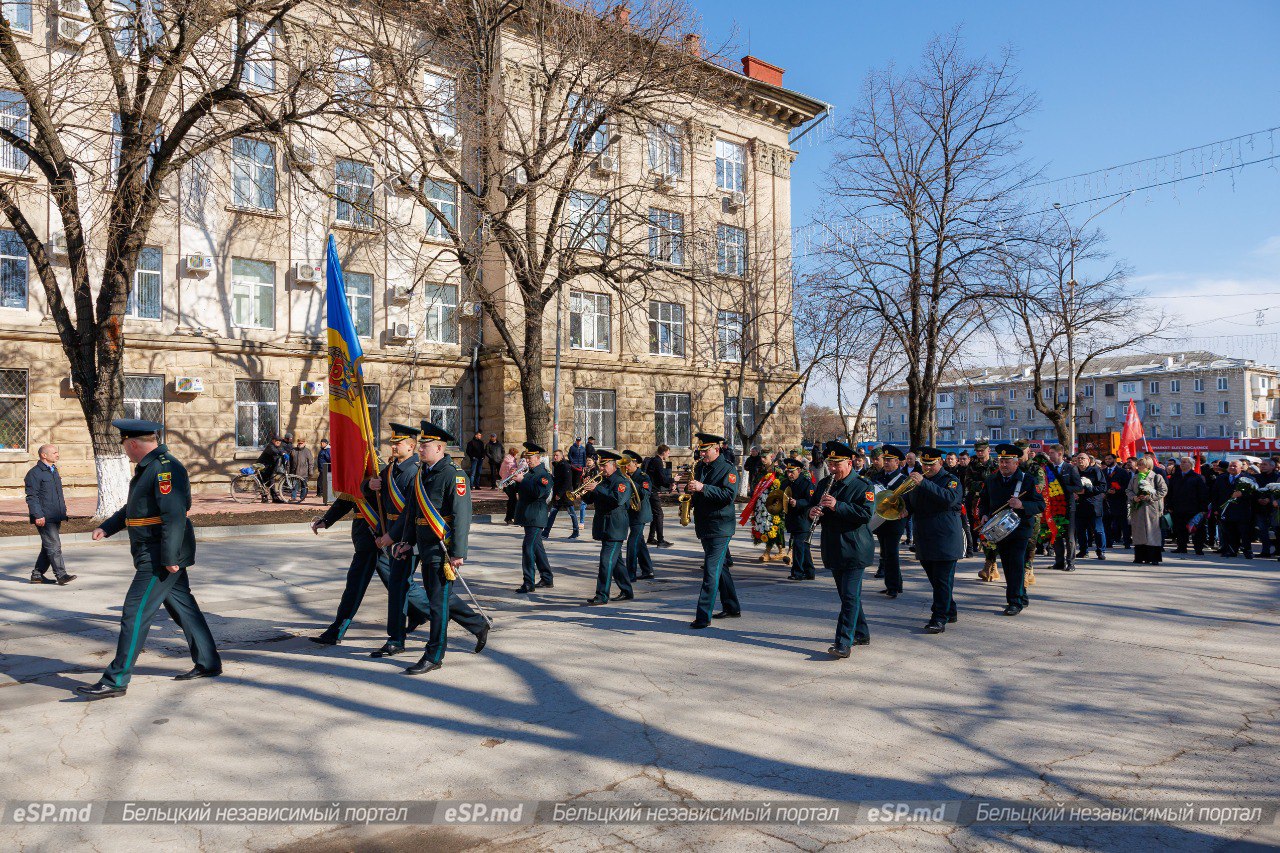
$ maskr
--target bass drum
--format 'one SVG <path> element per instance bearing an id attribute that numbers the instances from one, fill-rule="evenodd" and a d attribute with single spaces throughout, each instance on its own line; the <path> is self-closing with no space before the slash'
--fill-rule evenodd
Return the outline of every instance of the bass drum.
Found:
<path id="1" fill-rule="evenodd" d="M 1022 522 L 1014 508 L 1004 508 L 995 513 L 979 530 L 979 536 L 991 544 L 996 544 L 1016 531 Z"/>

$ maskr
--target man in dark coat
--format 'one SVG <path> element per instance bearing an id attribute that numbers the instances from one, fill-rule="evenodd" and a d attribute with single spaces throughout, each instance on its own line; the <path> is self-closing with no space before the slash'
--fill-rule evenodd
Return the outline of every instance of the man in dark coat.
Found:
<path id="1" fill-rule="evenodd" d="M 1054 568 L 1059 570 L 1073 571 L 1075 554 L 1072 541 L 1075 536 L 1075 528 L 1078 522 L 1078 498 L 1084 491 L 1079 471 L 1074 464 L 1065 459 L 1063 445 L 1055 444 L 1046 449 L 1049 461 L 1045 467 L 1059 482 L 1063 490 L 1066 503 L 1068 524 L 1066 530 L 1059 530 L 1053 542 Z"/>
<path id="2" fill-rule="evenodd" d="M 738 489 L 737 470 L 720 454 L 724 439 L 716 435 L 700 432 L 695 434 L 700 457 L 687 488 L 691 497 L 694 528 L 704 552 L 703 575 L 695 617 L 690 627 L 696 630 L 708 628 L 712 618 L 739 618 L 741 611 L 734 581 L 727 565 L 728 547 L 736 525 L 735 501 Z M 717 593 L 721 600 L 723 611 L 712 614 Z"/>
<path id="3" fill-rule="evenodd" d="M 279 492 L 279 479 L 286 471 L 288 452 L 284 449 L 282 436 L 275 435 L 263 449 L 256 461 L 261 467 L 260 475 L 267 486 L 271 502 L 276 503 L 285 503 Z M 264 498 L 263 503 L 268 499 Z"/>
<path id="4" fill-rule="evenodd" d="M 818 504 L 810 509 L 810 519 L 821 524 L 821 552 L 824 566 L 832 571 L 841 604 L 836 630 L 835 641 L 827 652 L 836 658 L 849 658 L 852 647 L 871 643 L 861 598 L 862 573 L 872 560 L 873 546 L 867 525 L 872 516 L 874 494 L 871 484 L 852 472 L 852 448 L 840 441 L 829 441 L 824 445 L 826 462 L 831 475 L 818 484 L 817 491 L 825 493 Z"/>
<path id="5" fill-rule="evenodd" d="M 1098 560 L 1104 560 L 1107 542 L 1103 514 L 1103 506 L 1107 485 L 1104 472 L 1092 459 L 1088 454 L 1081 452 L 1075 458 L 1075 464 L 1080 477 L 1083 489 L 1077 502 L 1076 531 L 1077 552 L 1075 557 L 1083 557 L 1087 555 L 1091 540 Z"/>
<path id="6" fill-rule="evenodd" d="M 812 559 L 810 544 L 812 521 L 809 516 L 815 489 L 809 475 L 807 461 L 790 457 L 784 461 L 790 495 L 784 521 L 787 534 L 791 540 L 792 560 L 790 580 L 810 580 L 816 578 L 816 568 Z"/>
<path id="7" fill-rule="evenodd" d="M 1172 532 L 1176 545 L 1173 553 L 1188 553 L 1188 543 L 1190 539 L 1197 555 L 1204 555 L 1205 531 L 1204 517 L 1207 513 L 1209 502 L 1208 488 L 1202 475 L 1195 471 L 1190 457 L 1183 457 L 1179 462 L 1178 468 L 1169 479 L 1165 507 L 1171 516 Z M 1191 523 L 1199 515 L 1193 534 L 1189 530 Z"/>
<path id="8" fill-rule="evenodd" d="M 906 516 L 898 519 L 890 520 L 877 519 L 877 524 L 872 531 L 879 543 L 879 566 L 875 576 L 885 578 L 885 589 L 881 592 L 891 598 L 895 598 L 904 590 L 900 562 L 900 545 L 906 526 Z M 906 454 L 894 445 L 884 445 L 881 449 L 884 468 L 877 482 L 884 490 L 891 491 L 904 485 L 908 480 L 908 474 L 901 466 Z"/>
<path id="9" fill-rule="evenodd" d="M 664 515 L 661 497 L 672 492 L 674 487 L 674 480 L 667 460 L 670 454 L 669 445 L 663 444 L 657 447 L 654 455 L 646 462 L 644 470 L 650 481 L 652 492 L 650 501 L 651 505 L 652 520 L 648 534 L 647 543 L 658 547 L 669 547 L 673 544 L 665 539 L 664 526 Z"/>
<path id="10" fill-rule="evenodd" d="M 295 475 L 301 479 L 301 500 L 305 501 L 310 484 L 310 480 L 315 472 L 315 458 L 302 436 L 298 436 L 295 440 L 295 444 L 289 462 L 290 473 Z"/>
<path id="11" fill-rule="evenodd" d="M 997 552 L 1005 574 L 1007 605 L 1003 614 L 1012 616 L 1020 613 L 1029 603 L 1025 582 L 1027 561 L 1026 553 L 1036 521 L 1044 511 L 1045 503 L 1033 477 L 1020 468 L 1022 449 L 1007 442 L 996 447 L 998 471 L 987 478 L 980 500 L 980 518 L 984 524 L 992 515 L 1006 507 L 1012 510 L 1018 521 L 1017 527 L 996 544 Z"/>
<path id="12" fill-rule="evenodd" d="M 1104 456 L 1103 470 L 1105 487 L 1103 507 L 1105 531 L 1108 543 L 1114 548 L 1120 547 L 1122 542 L 1126 548 L 1132 542 L 1128 529 L 1128 499 L 1126 490 L 1132 475 L 1126 468 L 1118 464 L 1116 455 L 1109 453 Z"/>
<path id="13" fill-rule="evenodd" d="M 479 487 L 479 481 L 486 455 L 482 432 L 477 431 L 467 443 L 464 451 L 468 461 L 468 477 L 473 488 Z"/>
<path id="14" fill-rule="evenodd" d="M 495 489 L 500 479 L 499 473 L 505 453 L 502 443 L 498 439 L 496 433 L 491 433 L 489 440 L 484 446 L 485 456 L 491 477 L 491 484 Z"/>
<path id="15" fill-rule="evenodd" d="M 38 461 L 28 472 L 24 480 L 25 494 L 30 523 L 36 526 L 41 542 L 41 548 L 30 576 L 30 584 L 50 583 L 45 573 L 52 566 L 56 584 L 64 585 L 74 580 L 77 576 L 68 574 L 64 563 L 60 540 L 60 525 L 68 517 L 61 477 L 57 469 L 59 449 L 50 443 L 38 448 Z"/>
<path id="16" fill-rule="evenodd" d="M 552 457 L 553 461 L 551 470 L 553 481 L 552 501 L 546 525 L 543 532 L 543 539 L 549 538 L 552 527 L 561 509 L 565 509 L 572 524 L 572 532 L 568 539 L 576 539 L 579 535 L 579 522 L 577 512 L 568 498 L 569 493 L 578 485 L 579 477 L 571 463 L 560 450 L 555 450 Z"/>
<path id="17" fill-rule="evenodd" d="M 1254 490 L 1247 482 L 1242 481 L 1241 463 L 1233 460 L 1228 465 L 1227 475 L 1216 478 L 1211 500 L 1215 511 L 1219 517 L 1219 530 L 1222 555 L 1226 557 L 1242 556 L 1246 559 L 1253 559 L 1252 543 L 1256 526 L 1253 502 Z"/>
<path id="18" fill-rule="evenodd" d="M 947 624 L 957 622 L 957 611 L 953 596 L 954 578 L 957 561 L 965 554 L 966 546 L 961 513 L 964 497 L 964 488 L 957 473 L 945 469 L 941 451 L 933 447 L 920 447 L 916 452 L 922 469 L 908 475 L 917 486 L 904 496 L 905 503 L 915 521 L 916 543 L 916 556 L 924 569 L 933 589 L 931 617 L 924 629 L 927 633 L 938 634 L 945 632 Z"/>
<path id="19" fill-rule="evenodd" d="M 652 521 L 651 503 L 654 497 L 650 480 L 639 468 L 644 459 L 634 451 L 626 449 L 621 463 L 623 475 L 631 480 L 631 486 L 639 500 L 628 503 L 629 532 L 625 550 L 625 567 L 630 580 L 654 578 L 652 559 L 644 538 L 645 526 Z"/>
<path id="20" fill-rule="evenodd" d="M 544 448 L 533 442 L 525 441 L 523 457 L 527 462 L 527 469 L 516 474 L 515 488 L 517 499 L 513 521 L 524 529 L 521 551 L 523 581 L 516 594 L 529 594 L 536 588 L 553 588 L 553 575 L 542 541 L 544 532 L 548 526 L 548 498 L 554 490 L 553 476 L 543 463 Z M 539 579 L 535 585 L 535 569 Z"/>
<path id="21" fill-rule="evenodd" d="M 634 591 L 624 563 L 619 557 L 630 532 L 629 506 L 633 493 L 631 483 L 618 469 L 618 463 L 622 457 L 613 451 L 603 450 L 597 453 L 603 476 L 596 488 L 584 496 L 584 500 L 594 506 L 592 538 L 601 543 L 596 590 L 594 596 L 586 601 L 588 605 L 601 605 L 609 602 L 610 582 L 616 582 L 620 591 L 613 600 L 633 600 Z"/>

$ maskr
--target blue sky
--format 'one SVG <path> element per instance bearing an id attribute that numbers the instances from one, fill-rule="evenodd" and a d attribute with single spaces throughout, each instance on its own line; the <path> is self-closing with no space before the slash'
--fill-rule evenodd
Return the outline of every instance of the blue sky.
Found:
<path id="1" fill-rule="evenodd" d="M 931 35 L 961 25 L 970 54 L 993 53 L 1005 45 L 1014 48 L 1024 84 L 1038 95 L 1041 107 L 1025 123 L 1025 153 L 1055 178 L 1153 156 L 1280 125 L 1280 1 L 1258 0 L 1210 4 L 1186 2 L 846 2 L 823 0 L 695 0 L 710 42 L 734 35 L 738 55 L 748 52 L 786 68 L 785 86 L 837 105 L 837 115 L 855 103 L 866 70 L 892 63 L 913 65 Z M 1153 293 L 1179 297 L 1161 303 L 1185 317 L 1187 341 L 1167 348 L 1206 348 L 1274 363 L 1280 362 L 1280 160 L 1239 170 L 1234 177 L 1186 181 L 1175 188 L 1135 196 L 1095 220 L 1108 233 L 1112 252 L 1132 264 L 1136 283 Z M 819 203 L 830 145 L 800 148 L 792 188 L 796 223 L 805 222 Z M 1270 151 L 1267 138 L 1256 142 L 1256 156 L 1280 154 L 1279 132 Z M 1265 309 L 1263 326 L 1256 325 L 1256 309 Z"/>

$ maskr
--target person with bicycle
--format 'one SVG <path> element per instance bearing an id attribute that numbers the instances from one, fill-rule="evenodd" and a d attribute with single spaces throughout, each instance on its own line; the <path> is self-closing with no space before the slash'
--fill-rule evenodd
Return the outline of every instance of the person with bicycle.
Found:
<path id="1" fill-rule="evenodd" d="M 259 456 L 255 464 L 260 466 L 260 474 L 267 488 L 267 492 L 272 503 L 286 503 L 280 492 L 280 481 L 287 472 L 287 452 L 283 448 L 283 438 L 279 435 L 275 435 Z M 262 502 L 268 502 L 268 496 L 263 496 Z"/>

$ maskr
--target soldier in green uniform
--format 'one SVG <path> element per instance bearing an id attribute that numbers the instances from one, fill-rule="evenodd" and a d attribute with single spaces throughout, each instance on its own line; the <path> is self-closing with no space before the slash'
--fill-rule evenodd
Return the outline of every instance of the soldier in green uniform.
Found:
<path id="1" fill-rule="evenodd" d="M 722 457 L 720 447 L 724 439 L 716 435 L 700 432 L 695 434 L 700 455 L 688 487 L 691 497 L 695 531 L 704 551 L 703 576 L 695 618 L 690 627 L 694 629 L 705 629 L 713 618 L 737 618 L 742 614 L 734 582 L 726 562 L 729 545 L 735 526 L 735 503 L 737 491 L 737 472 L 735 467 Z M 716 593 L 721 597 L 723 610 L 713 614 Z"/>
<path id="2" fill-rule="evenodd" d="M 791 538 L 792 555 L 791 580 L 810 580 L 816 578 L 816 568 L 812 559 L 809 541 L 812 528 L 809 512 L 814 491 L 814 484 L 808 473 L 808 465 L 803 459 L 789 458 L 784 461 L 789 493 L 785 517 L 786 530 Z"/>
<path id="3" fill-rule="evenodd" d="M 1048 460 L 1043 454 L 1032 454 L 1029 439 L 1019 439 L 1013 442 L 1021 454 L 1021 468 L 1029 474 L 1043 500 L 1047 483 L 1044 467 Z M 1033 521 L 1032 533 L 1027 544 L 1025 571 L 1025 585 L 1035 585 L 1034 560 L 1036 554 L 1044 554 L 1044 538 L 1047 534 L 1041 516 L 1037 516 Z"/>
<path id="4" fill-rule="evenodd" d="M 1017 615 L 1029 602 L 1025 584 L 1026 551 L 1038 518 L 1044 509 L 1044 501 L 1031 475 L 1021 467 L 1022 450 L 1011 443 L 997 446 L 998 470 L 987 478 L 980 501 L 980 518 L 985 523 L 992 515 L 1006 507 L 1012 509 L 1018 518 L 1018 526 L 996 544 L 1006 579 L 1006 602 L 1005 615 Z"/>
<path id="5" fill-rule="evenodd" d="M 841 603 L 834 644 L 827 651 L 835 658 L 849 658 L 853 646 L 870 644 L 870 638 L 861 600 L 863 572 L 873 558 L 872 538 L 867 526 L 873 514 L 874 494 L 871 484 L 852 472 L 852 449 L 842 441 L 828 441 L 824 446 L 826 461 L 831 474 L 817 485 L 816 493 L 823 495 L 818 504 L 810 509 L 811 520 L 821 523 L 821 552 L 824 566 L 832 571 Z"/>
<path id="6" fill-rule="evenodd" d="M 993 544 L 977 539 L 976 531 L 979 526 L 979 505 L 986 478 L 996 471 L 996 462 L 991 458 L 989 442 L 983 438 L 975 442 L 975 454 L 965 473 L 966 509 L 970 528 L 974 531 L 975 551 L 980 548 L 984 557 L 984 568 L 978 572 L 980 580 L 999 581 L 999 572 L 996 565 L 997 551 Z"/>
<path id="7" fill-rule="evenodd" d="M 553 575 L 543 543 L 543 532 L 546 527 L 549 510 L 548 499 L 553 490 L 552 476 L 543 463 L 542 455 L 546 450 L 536 443 L 525 441 L 523 456 L 529 468 L 516 475 L 517 504 L 514 513 L 514 521 L 524 529 L 521 551 L 523 581 L 516 594 L 529 594 L 536 588 L 553 588 Z M 539 577 L 535 586 L 535 570 Z"/>
<path id="8" fill-rule="evenodd" d="M 630 534 L 629 505 L 633 499 L 638 500 L 629 479 L 618 470 L 620 455 L 609 450 L 599 450 L 596 455 L 603 475 L 600 483 L 582 498 L 593 506 L 592 538 L 601 544 L 596 591 L 593 597 L 587 600 L 586 605 L 600 605 L 609 602 L 610 580 L 617 581 L 619 592 L 613 601 L 634 599 L 634 591 L 621 556 L 624 544 Z"/>
<path id="9" fill-rule="evenodd" d="M 965 542 L 961 512 L 964 490 L 957 474 L 944 468 L 942 451 L 933 447 L 923 447 L 916 450 L 922 469 L 909 475 L 917 486 L 903 497 L 915 520 L 917 550 L 916 555 L 925 571 L 933 589 L 931 617 L 924 630 L 935 635 L 944 632 L 948 623 L 955 623 L 957 616 L 953 593 L 956 564 L 965 552 Z"/>
<path id="10" fill-rule="evenodd" d="M 630 581 L 654 578 L 652 559 L 644 537 L 644 528 L 653 520 L 651 502 L 654 497 L 650 479 L 641 469 L 643 458 L 635 451 L 625 449 L 622 472 L 629 480 L 639 499 L 637 508 L 634 500 L 628 504 L 628 511 L 630 528 L 626 548 L 626 570 Z"/>
<path id="11" fill-rule="evenodd" d="M 488 635 L 488 622 L 462 601 L 451 602 L 452 584 L 468 553 L 468 541 L 472 512 L 472 498 L 467 476 L 454 463 L 446 451 L 446 445 L 454 439 L 448 432 L 428 421 L 423 420 L 418 450 L 421 463 L 418 476 L 403 512 L 389 533 L 399 557 L 407 554 L 412 547 L 409 540 L 416 540 L 418 561 L 428 602 L 429 636 L 424 654 L 416 664 L 405 669 L 406 674 L 419 674 L 440 669 L 446 648 L 448 619 L 455 611 L 461 619 L 470 624 L 477 637 L 476 653 L 484 648 Z"/>
<path id="12" fill-rule="evenodd" d="M 161 604 L 184 633 L 195 666 L 174 680 L 187 680 L 222 675 L 222 663 L 209 627 L 190 589 L 187 568 L 194 564 L 196 546 L 193 527 L 187 517 L 191 502 L 190 485 L 186 469 L 157 438 L 162 424 L 144 420 L 122 419 L 111 422 L 120 432 L 124 452 L 136 468 L 129 487 L 127 504 L 92 532 L 94 542 L 127 529 L 135 572 L 124 601 L 116 655 L 96 684 L 77 687 L 77 692 L 93 700 L 125 695 L 134 663 L 145 643 L 146 635 Z"/>
<path id="13" fill-rule="evenodd" d="M 376 477 L 370 477 L 361 484 L 361 496 L 374 511 L 374 522 L 383 526 L 374 530 L 362 513 L 357 512 L 351 526 L 351 535 L 354 551 L 335 619 L 320 635 L 308 638 L 319 645 L 339 645 L 356 615 L 375 572 L 388 590 L 389 614 L 400 606 L 399 628 L 388 626 L 389 644 L 393 641 L 403 650 L 405 636 L 427 620 L 427 599 L 421 586 L 412 582 L 412 562 L 404 560 L 393 561 L 385 549 L 380 550 L 376 542 L 384 527 L 394 523 L 406 505 L 419 468 L 415 447 L 420 430 L 414 427 L 393 423 L 388 441 L 391 458 Z M 311 531 L 317 535 L 321 529 L 327 529 L 357 508 L 355 502 L 347 496 L 334 501 L 324 515 L 311 522 Z M 387 645 L 373 655 L 382 657 Z M 409 625 L 402 624 L 407 615 Z M 402 591 L 393 595 L 393 588 Z"/>
<path id="14" fill-rule="evenodd" d="M 885 587 L 882 594 L 895 599 L 903 590 L 903 583 L 900 558 L 900 545 L 906 526 L 906 519 L 886 520 L 882 516 L 873 532 L 879 544 L 879 563 L 875 577 L 885 579 Z M 893 445 L 883 445 L 882 452 L 883 471 L 873 486 L 877 484 L 887 491 L 892 491 L 906 483 L 909 477 L 901 465 L 906 456 L 902 451 Z"/>

